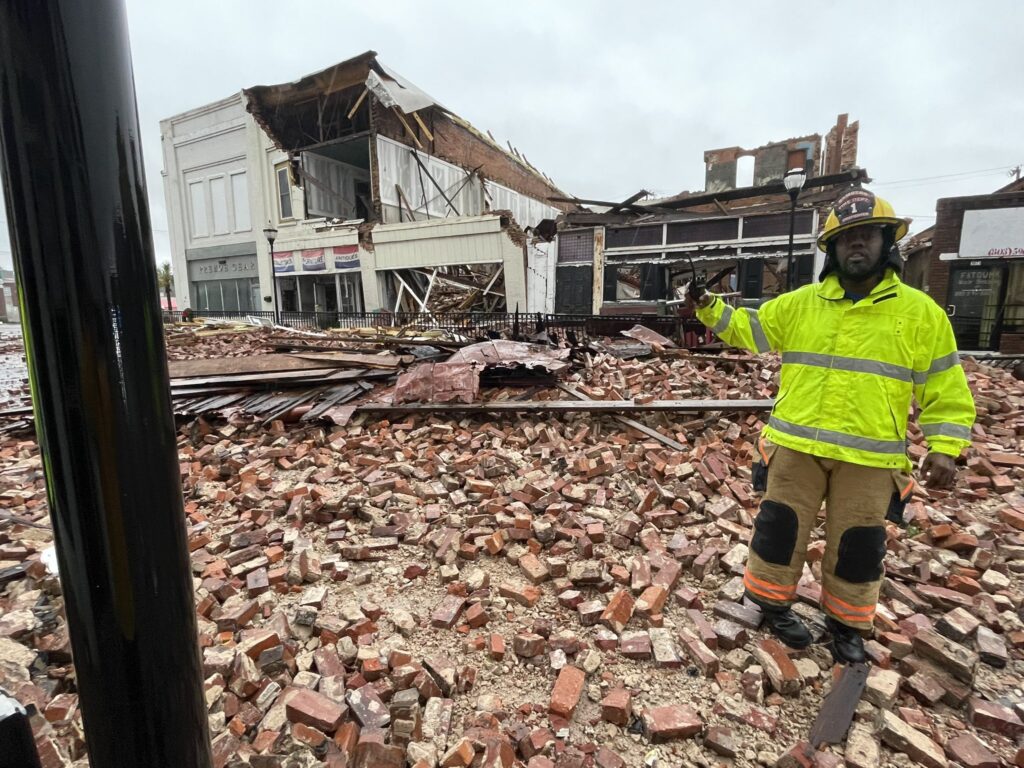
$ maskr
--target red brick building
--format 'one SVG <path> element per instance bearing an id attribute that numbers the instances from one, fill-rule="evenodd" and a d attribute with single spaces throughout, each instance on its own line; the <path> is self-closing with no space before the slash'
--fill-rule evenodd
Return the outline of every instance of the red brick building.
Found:
<path id="1" fill-rule="evenodd" d="M 1019 180 L 992 194 L 940 199 L 937 204 L 937 219 L 933 229 L 922 233 L 912 240 L 905 252 L 908 260 L 906 274 L 908 282 L 924 290 L 948 311 L 961 349 L 996 351 L 1008 354 L 1024 354 L 1024 180 Z"/>

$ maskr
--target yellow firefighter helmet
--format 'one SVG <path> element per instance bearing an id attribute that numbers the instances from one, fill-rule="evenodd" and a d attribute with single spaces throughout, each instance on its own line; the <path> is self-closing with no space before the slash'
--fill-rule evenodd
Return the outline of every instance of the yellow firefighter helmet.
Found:
<path id="1" fill-rule="evenodd" d="M 894 242 L 899 242 L 907 233 L 910 220 L 897 217 L 890 203 L 865 189 L 857 188 L 843 194 L 837 201 L 827 217 L 824 228 L 817 241 L 818 249 L 826 251 L 828 242 L 841 232 L 863 225 L 879 225 L 892 227 L 894 232 Z"/>

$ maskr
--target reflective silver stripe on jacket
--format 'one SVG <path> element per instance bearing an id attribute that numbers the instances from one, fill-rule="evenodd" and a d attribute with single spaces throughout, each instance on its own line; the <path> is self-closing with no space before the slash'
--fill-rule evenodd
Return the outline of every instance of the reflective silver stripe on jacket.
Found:
<path id="1" fill-rule="evenodd" d="M 720 334 L 727 329 L 731 320 L 733 312 L 733 308 L 726 304 L 722 315 L 719 321 L 712 327 L 712 331 L 717 334 Z"/>
<path id="2" fill-rule="evenodd" d="M 926 371 L 914 371 L 913 378 L 915 384 L 924 384 L 927 380 L 929 376 L 940 373 L 960 365 L 960 360 L 958 352 L 954 350 L 952 353 L 936 359 L 932 361 L 930 368 Z"/>
<path id="3" fill-rule="evenodd" d="M 922 432 L 926 437 L 937 436 L 943 436 L 965 440 L 971 440 L 970 428 L 959 424 L 949 423 L 933 423 L 931 424 L 920 424 Z"/>
<path id="4" fill-rule="evenodd" d="M 877 440 L 825 429 L 804 426 L 791 423 L 772 416 L 769 420 L 769 427 L 785 434 L 839 446 L 877 453 L 887 454 L 902 455 L 906 453 L 906 440 Z"/>
<path id="5" fill-rule="evenodd" d="M 933 360 L 931 365 L 926 374 L 930 376 L 944 371 L 954 367 L 960 365 L 960 360 L 958 352 L 954 350 L 953 352 L 945 356 Z"/>
<path id="6" fill-rule="evenodd" d="M 798 352 L 785 352 L 782 356 L 782 364 L 799 364 L 817 367 L 874 374 L 906 382 L 914 381 L 918 374 L 907 367 L 875 360 L 837 356 L 816 353 Z"/>
<path id="7" fill-rule="evenodd" d="M 770 345 L 760 323 L 757 311 L 751 308 L 745 308 L 751 328 L 754 342 L 756 350 L 760 353 L 765 353 L 770 351 Z"/>

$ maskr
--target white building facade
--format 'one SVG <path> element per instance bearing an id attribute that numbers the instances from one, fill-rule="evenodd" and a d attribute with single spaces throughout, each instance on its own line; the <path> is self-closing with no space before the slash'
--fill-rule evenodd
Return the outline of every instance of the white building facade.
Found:
<path id="1" fill-rule="evenodd" d="M 178 307 L 209 313 L 302 312 L 429 311 L 438 286 L 472 292 L 473 308 L 550 312 L 554 286 L 530 265 L 531 254 L 542 261 L 536 265 L 548 274 L 545 246 L 529 235 L 530 228 L 561 213 L 545 197 L 563 194 L 520 157 L 505 151 L 377 62 L 374 55 L 367 54 L 329 69 L 332 84 L 348 76 L 348 89 L 322 93 L 323 72 L 291 84 L 253 89 L 161 121 L 165 187 Z M 319 89 L 325 103 L 337 102 L 339 118 L 320 125 L 317 141 L 292 127 L 306 119 L 300 105 L 287 112 L 297 89 Z M 263 229 L 277 229 L 273 257 Z M 267 108 L 274 99 L 288 104 Z"/>

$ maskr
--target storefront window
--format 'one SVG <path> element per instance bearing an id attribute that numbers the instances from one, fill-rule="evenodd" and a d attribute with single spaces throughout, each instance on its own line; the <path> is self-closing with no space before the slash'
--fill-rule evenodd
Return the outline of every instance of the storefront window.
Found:
<path id="1" fill-rule="evenodd" d="M 259 310 L 258 278 L 241 278 L 237 279 L 200 281 L 193 283 L 193 299 L 194 307 L 197 311 L 230 312 L 245 313 Z"/>
<path id="2" fill-rule="evenodd" d="M 1024 332 L 1024 262 L 1017 261 L 1010 264 L 1008 272 L 1007 286 L 1003 317 L 1003 329 L 1012 332 Z"/>

